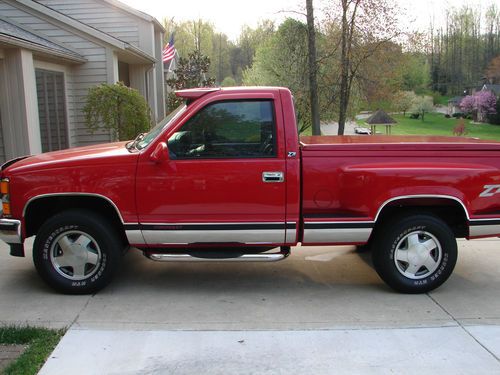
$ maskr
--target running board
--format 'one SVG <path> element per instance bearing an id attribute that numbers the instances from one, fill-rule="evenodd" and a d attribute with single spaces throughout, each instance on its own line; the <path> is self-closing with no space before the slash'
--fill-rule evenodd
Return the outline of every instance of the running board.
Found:
<path id="1" fill-rule="evenodd" d="M 274 253 L 263 253 L 231 254 L 224 254 L 223 252 L 219 252 L 216 256 L 203 256 L 201 250 L 194 255 L 186 253 L 145 253 L 144 255 L 151 260 L 163 262 L 274 262 L 282 260 L 288 257 L 290 253 L 290 247 L 283 247 L 280 252 Z"/>

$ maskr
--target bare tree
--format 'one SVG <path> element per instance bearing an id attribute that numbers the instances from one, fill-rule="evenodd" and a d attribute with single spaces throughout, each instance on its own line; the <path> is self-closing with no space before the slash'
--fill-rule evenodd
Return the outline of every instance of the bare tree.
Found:
<path id="1" fill-rule="evenodd" d="M 401 34 L 398 27 L 397 16 L 399 11 L 396 5 L 389 0 L 334 0 L 334 8 L 340 10 L 341 18 L 340 22 L 341 36 L 340 46 L 341 50 L 340 63 L 339 117 L 338 135 L 344 134 L 352 86 L 354 81 L 358 76 L 360 67 L 380 48 Z"/>
<path id="2" fill-rule="evenodd" d="M 321 135 L 320 125 L 319 104 L 318 94 L 317 73 L 316 48 L 316 40 L 314 18 L 313 0 L 306 0 L 307 23 L 308 39 L 308 60 L 309 82 L 310 103 L 311 109 L 311 113 L 312 135 Z"/>

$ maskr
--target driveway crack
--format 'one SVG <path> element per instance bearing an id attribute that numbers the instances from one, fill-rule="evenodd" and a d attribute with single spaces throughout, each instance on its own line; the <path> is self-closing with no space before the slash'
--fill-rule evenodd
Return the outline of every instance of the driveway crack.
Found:
<path id="1" fill-rule="evenodd" d="M 75 318 L 72 321 L 69 327 L 70 329 L 76 323 L 79 318 L 81 314 L 87 307 L 91 301 L 95 296 L 95 294 L 92 294 L 87 300 L 83 307 L 80 310 L 77 314 Z"/>
<path id="2" fill-rule="evenodd" d="M 425 294 L 446 314 L 470 337 L 486 351 L 494 358 L 499 362 L 500 362 L 500 358 L 496 355 L 487 347 L 476 338 L 473 334 L 469 332 L 463 324 L 458 320 L 442 305 L 431 295 L 428 293 Z"/>

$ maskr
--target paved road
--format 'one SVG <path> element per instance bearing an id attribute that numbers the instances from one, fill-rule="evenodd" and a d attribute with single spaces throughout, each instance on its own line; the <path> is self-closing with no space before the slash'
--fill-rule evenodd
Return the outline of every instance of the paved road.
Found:
<path id="1" fill-rule="evenodd" d="M 384 285 L 373 270 L 368 253 L 359 253 L 352 247 L 298 247 L 284 262 L 265 264 L 161 264 L 147 260 L 138 252 L 131 251 L 124 260 L 121 272 L 108 288 L 95 296 L 66 296 L 55 294 L 39 280 L 30 259 L 9 257 L 5 246 L 0 247 L 0 322 L 8 324 L 25 324 L 71 328 L 41 373 L 52 374 L 70 364 L 86 363 L 81 373 L 102 373 L 102 369 L 116 369 L 114 364 L 133 357 L 135 365 L 129 373 L 140 373 L 147 370 L 151 373 L 195 373 L 206 364 L 208 373 L 219 373 L 221 362 L 228 361 L 230 372 L 257 373 L 289 372 L 286 363 L 293 357 L 320 373 L 328 373 L 332 369 L 319 360 L 331 356 L 330 366 L 348 372 L 357 368 L 369 372 L 399 371 L 409 364 L 412 369 L 435 368 L 445 372 L 470 373 L 472 366 L 483 363 L 483 373 L 500 373 L 500 240 L 459 241 L 460 256 L 455 272 L 447 283 L 435 292 L 424 295 L 402 295 L 393 292 Z M 261 353 L 267 348 L 276 354 L 271 365 L 261 362 L 267 358 Z M 87 343 L 87 349 L 74 354 L 74 342 Z M 381 361 L 392 351 L 397 361 L 387 362 Z M 459 369 L 460 358 L 467 358 L 469 365 Z M 147 367 L 155 357 L 157 367 Z M 185 365 L 174 367 L 180 357 Z M 232 355 L 241 360 L 229 362 Z M 201 361 L 205 354 L 212 360 Z M 248 372 L 237 367 L 239 362 Z M 356 362 L 357 356 L 366 360 Z"/>

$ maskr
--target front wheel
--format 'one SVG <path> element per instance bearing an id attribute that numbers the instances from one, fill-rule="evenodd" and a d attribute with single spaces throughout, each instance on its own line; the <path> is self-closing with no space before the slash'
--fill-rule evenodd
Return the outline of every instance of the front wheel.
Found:
<path id="1" fill-rule="evenodd" d="M 36 269 L 43 280 L 50 286 L 60 292 L 70 294 L 87 294 L 97 292 L 110 282 L 114 273 L 117 269 L 123 247 L 119 237 L 108 223 L 100 216 L 85 210 L 73 210 L 58 214 L 53 217 L 43 224 L 35 239 L 33 250 L 33 258 Z"/>
<path id="2" fill-rule="evenodd" d="M 378 274 L 388 285 L 399 292 L 408 293 L 426 293 L 438 287 L 448 279 L 454 269 L 457 259 L 457 245 L 453 232 L 442 220 L 434 216 L 426 214 L 415 214 L 415 215 L 399 217 L 385 224 L 375 239 L 373 249 L 373 263 Z"/>

